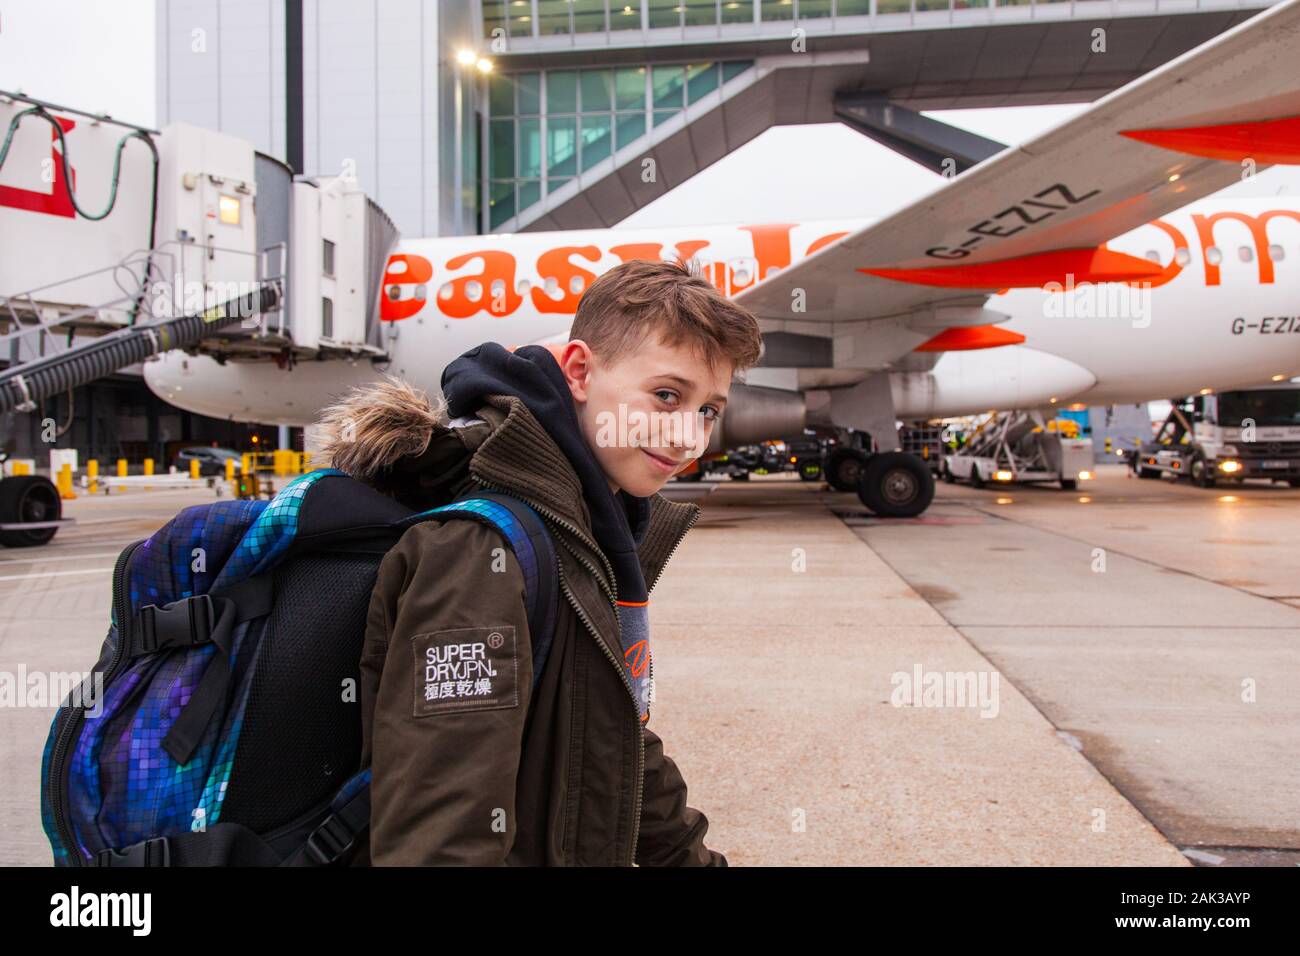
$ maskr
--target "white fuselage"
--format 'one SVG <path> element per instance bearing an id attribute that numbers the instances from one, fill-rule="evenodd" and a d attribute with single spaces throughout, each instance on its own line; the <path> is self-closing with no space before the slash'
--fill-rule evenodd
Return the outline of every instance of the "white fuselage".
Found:
<path id="1" fill-rule="evenodd" d="M 1300 374 L 1300 202 L 1280 198 L 1204 200 L 1108 242 L 1110 249 L 1155 259 L 1166 271 L 1147 291 L 1119 283 L 1061 291 L 1014 289 L 991 296 L 986 307 L 1009 317 L 998 326 L 1025 336 L 1023 344 L 943 353 L 930 371 L 893 373 L 896 414 L 901 419 L 956 415 L 1058 402 L 1119 403 L 1186 395 L 1204 388 L 1219 390 Z M 226 363 L 172 353 L 145 366 L 149 386 L 170 402 L 193 411 L 241 420 L 304 425 L 343 388 L 388 372 L 437 393 L 442 369 L 455 357 L 487 339 L 511 346 L 565 338 L 580 294 L 597 275 L 629 258 L 695 257 L 722 292 L 733 295 L 773 269 L 784 269 L 829 242 L 869 224 L 860 220 L 753 226 L 744 225 L 601 230 L 405 240 L 388 264 L 382 312 L 391 364 L 381 369 L 365 361 L 302 362 L 287 372 L 270 363 Z"/>

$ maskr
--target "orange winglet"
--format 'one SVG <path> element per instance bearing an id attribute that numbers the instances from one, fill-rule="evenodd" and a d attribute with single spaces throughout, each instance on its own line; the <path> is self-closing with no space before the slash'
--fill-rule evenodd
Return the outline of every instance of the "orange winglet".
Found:
<path id="1" fill-rule="evenodd" d="M 917 347 L 914 351 L 925 352 L 960 351 L 983 349 L 1023 343 L 1026 339 L 1024 335 L 992 325 L 956 326 L 945 330 Z"/>
<path id="2" fill-rule="evenodd" d="M 1087 282 L 1119 282 L 1158 278 L 1162 273 L 1160 266 L 1146 259 L 1101 247 L 1056 250 L 1009 259 L 966 265 L 912 269 L 884 268 L 861 268 L 857 271 L 898 281 L 922 285 L 959 288 L 994 289 L 1040 287 L 1053 282 L 1065 285 Z"/>
<path id="3" fill-rule="evenodd" d="M 1259 163 L 1276 164 L 1300 164 L 1300 116 L 1278 119 L 1207 126 L 1167 129 L 1122 130 L 1121 135 L 1169 150 L 1207 158 L 1237 162 L 1252 159 Z"/>

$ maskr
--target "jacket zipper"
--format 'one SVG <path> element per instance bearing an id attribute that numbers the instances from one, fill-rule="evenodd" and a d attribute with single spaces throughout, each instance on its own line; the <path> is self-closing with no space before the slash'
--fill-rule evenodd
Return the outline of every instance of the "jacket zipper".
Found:
<path id="1" fill-rule="evenodd" d="M 67 753 L 72 741 L 85 718 L 86 703 L 83 699 L 79 709 L 71 709 L 56 741 L 51 758 L 49 784 L 52 808 L 58 835 L 70 858 L 75 859 L 78 866 L 86 866 L 81 854 L 75 843 L 70 823 L 67 818 L 65 768 Z M 128 612 L 125 584 L 125 573 L 130 557 L 145 539 L 141 539 L 128 546 L 119 555 L 113 571 L 113 612 L 118 638 L 113 655 L 103 677 L 104 687 L 109 684 L 124 658 L 131 639 L 131 622 Z"/>
<path id="2" fill-rule="evenodd" d="M 698 508 L 692 514 L 689 521 L 678 537 L 672 548 L 659 566 L 654 579 L 647 587 L 647 598 L 672 557 L 680 545 L 685 536 L 698 520 L 701 512 Z M 654 694 L 653 654 L 651 652 L 649 666 L 649 676 L 651 697 L 653 700 Z"/>
<path id="3" fill-rule="evenodd" d="M 628 866 L 636 866 L 637 850 L 637 840 L 641 834 L 641 797 L 645 787 L 646 739 L 641 723 L 641 710 L 637 705 L 637 696 L 627 675 L 611 653 L 568 586 L 568 580 L 564 578 L 564 562 L 556 560 L 555 565 L 559 571 L 560 589 L 595 640 L 614 667 L 632 699 L 633 718 L 637 723 L 637 789 L 633 794 L 632 825 L 632 845 L 628 857 Z M 545 507 L 520 494 L 485 481 L 476 475 L 470 476 L 482 488 L 520 499 L 557 524 L 586 544 L 592 543 L 582 530 Z M 663 573 L 664 565 L 681 544 L 681 540 L 699 515 L 697 511 L 660 566 L 655 578 L 655 584 Z M 573 555 L 599 580 L 599 574 L 592 563 L 569 547 L 567 552 Z M 610 581 L 615 580 L 614 569 L 602 550 L 593 546 L 592 550 L 601 556 L 601 560 L 610 572 Z M 602 588 L 614 610 L 614 620 L 619 619 L 619 604 L 613 594 Z M 654 654 L 650 655 L 650 687 L 654 687 Z M 650 594 L 650 588 L 646 588 L 646 594 Z"/>

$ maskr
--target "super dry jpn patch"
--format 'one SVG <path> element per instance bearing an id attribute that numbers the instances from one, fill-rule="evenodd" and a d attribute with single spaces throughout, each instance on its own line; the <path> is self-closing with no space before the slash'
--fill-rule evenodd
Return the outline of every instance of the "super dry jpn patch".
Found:
<path id="1" fill-rule="evenodd" d="M 418 717 L 442 714 L 515 707 L 519 704 L 518 689 L 518 655 L 515 629 L 512 625 L 456 629 L 416 635 L 412 638 L 415 672 L 414 715 Z"/>

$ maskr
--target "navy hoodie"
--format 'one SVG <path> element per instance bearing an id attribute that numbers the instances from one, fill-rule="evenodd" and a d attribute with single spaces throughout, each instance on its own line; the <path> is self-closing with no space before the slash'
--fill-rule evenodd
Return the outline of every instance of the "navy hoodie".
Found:
<path id="1" fill-rule="evenodd" d="M 614 568 L 621 641 L 628 673 L 643 721 L 648 718 L 649 674 L 649 638 L 646 585 L 636 551 L 649 528 L 650 500 L 620 490 L 616 497 L 581 432 L 572 395 L 560 367 L 551 352 L 543 346 L 524 346 L 512 352 L 491 341 L 472 349 L 450 363 L 443 372 L 441 386 L 452 417 L 474 416 L 486 395 L 506 395 L 519 398 L 565 454 L 581 482 L 596 541 Z"/>

